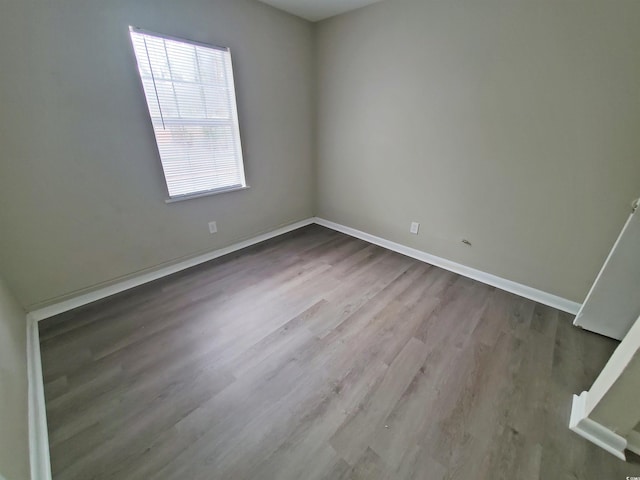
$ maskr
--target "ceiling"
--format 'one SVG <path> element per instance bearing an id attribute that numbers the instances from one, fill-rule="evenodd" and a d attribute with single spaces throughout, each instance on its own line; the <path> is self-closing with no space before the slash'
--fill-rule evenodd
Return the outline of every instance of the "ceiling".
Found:
<path id="1" fill-rule="evenodd" d="M 260 0 L 262 2 L 295 15 L 314 22 L 321 20 L 380 1 L 381 0 Z"/>

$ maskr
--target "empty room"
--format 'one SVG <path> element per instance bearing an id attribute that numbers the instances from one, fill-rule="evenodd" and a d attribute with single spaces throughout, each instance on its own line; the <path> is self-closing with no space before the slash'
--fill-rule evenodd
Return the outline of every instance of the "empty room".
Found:
<path id="1" fill-rule="evenodd" d="M 640 477 L 640 150 L 640 2 L 634 0 L 92 0 L 0 0 L 0 480 L 348 480 L 463 480 L 622 480 Z"/>

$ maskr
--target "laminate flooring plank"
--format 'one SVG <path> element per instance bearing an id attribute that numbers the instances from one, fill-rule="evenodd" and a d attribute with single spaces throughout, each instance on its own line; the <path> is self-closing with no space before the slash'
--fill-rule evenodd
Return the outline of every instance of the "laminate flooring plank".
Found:
<path id="1" fill-rule="evenodd" d="M 412 338 L 389 367 L 382 381 L 378 386 L 369 401 L 350 418 L 344 422 L 329 442 L 346 462 L 354 466 L 358 460 L 366 451 L 372 435 L 376 428 L 386 417 L 401 396 L 424 361 L 426 356 L 425 345 L 417 339 Z"/>
<path id="2" fill-rule="evenodd" d="M 248 472 L 246 478 L 257 478 L 262 475 L 266 478 L 294 480 L 306 476 L 308 462 L 314 461 L 318 453 L 329 449 L 335 456 L 339 465 L 347 464 L 339 457 L 328 443 L 328 439 L 332 436 L 343 422 L 365 402 L 375 388 L 381 381 L 388 366 L 380 362 L 372 362 L 365 366 L 350 370 L 340 378 L 331 382 L 329 391 L 315 407 L 309 410 L 303 419 L 291 431 L 288 437 L 265 459 Z"/>

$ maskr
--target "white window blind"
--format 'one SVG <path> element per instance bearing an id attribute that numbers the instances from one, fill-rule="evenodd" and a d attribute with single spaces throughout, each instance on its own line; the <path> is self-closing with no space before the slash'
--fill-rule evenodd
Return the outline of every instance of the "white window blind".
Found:
<path id="1" fill-rule="evenodd" d="M 170 198 L 175 198 L 246 187 L 238 120 L 231 56 L 228 49 L 203 45 L 192 42 L 161 36 L 130 27 L 130 32 Z"/>

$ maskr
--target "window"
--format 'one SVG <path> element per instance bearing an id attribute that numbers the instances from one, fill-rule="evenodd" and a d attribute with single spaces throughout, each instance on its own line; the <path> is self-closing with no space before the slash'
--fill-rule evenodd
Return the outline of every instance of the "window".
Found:
<path id="1" fill-rule="evenodd" d="M 177 199 L 237 189 L 246 187 L 237 112 L 231 56 L 227 49 L 161 36 L 130 27 L 130 33 L 163 168 L 170 199 Z"/>

